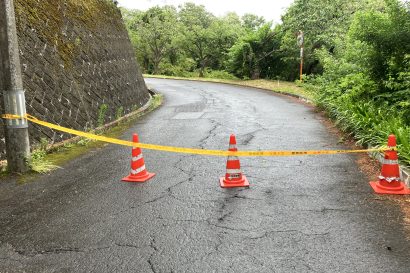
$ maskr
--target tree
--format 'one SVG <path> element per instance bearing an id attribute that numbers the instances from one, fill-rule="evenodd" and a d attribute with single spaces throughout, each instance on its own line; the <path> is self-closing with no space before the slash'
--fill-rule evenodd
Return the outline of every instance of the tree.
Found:
<path id="1" fill-rule="evenodd" d="M 350 28 L 349 35 L 351 39 L 357 40 L 365 43 L 371 47 L 370 68 L 373 79 L 380 82 L 387 79 L 385 77 L 396 77 L 399 72 L 404 70 L 406 59 L 406 55 L 410 54 L 410 11 L 401 3 L 395 0 L 387 0 L 387 9 L 383 12 L 374 10 L 359 12 L 355 17 Z"/>
<path id="2" fill-rule="evenodd" d="M 142 20 L 144 12 L 137 10 L 128 10 L 124 8 L 121 8 L 121 12 L 123 17 L 123 19 L 127 28 L 128 32 L 131 42 L 135 49 L 136 59 L 137 57 L 138 63 L 142 65 L 142 70 L 145 72 L 149 70 L 150 61 L 149 56 L 149 49 L 147 44 L 142 41 L 138 29 L 138 25 Z"/>
<path id="3" fill-rule="evenodd" d="M 134 35 L 139 45 L 138 47 L 144 52 L 145 52 L 149 59 L 149 63 L 152 64 L 152 72 L 158 75 L 160 63 L 172 48 L 174 44 L 174 40 L 179 27 L 177 16 L 177 12 L 175 8 L 171 6 L 166 6 L 162 7 L 156 6 L 142 13 L 136 13 L 134 17 L 128 16 L 132 18 L 128 20 L 129 28 Z"/>
<path id="4" fill-rule="evenodd" d="M 238 16 L 234 13 L 230 13 L 224 17 L 216 18 L 212 23 L 209 28 L 209 32 L 208 43 L 212 49 L 209 54 L 208 63 L 212 69 L 221 70 L 225 69 L 229 56 L 228 54 L 229 50 L 238 40 L 245 32 L 241 26 L 241 22 Z"/>
<path id="5" fill-rule="evenodd" d="M 242 25 L 246 31 L 250 32 L 255 31 L 265 24 L 266 22 L 264 18 L 253 14 L 247 13 L 242 16 Z"/>
<path id="6" fill-rule="evenodd" d="M 285 56 L 283 60 L 288 64 L 291 77 L 288 79 L 295 79 L 298 73 L 299 55 L 299 49 L 296 44 L 296 35 L 299 30 L 303 30 L 305 37 L 305 70 L 307 74 L 315 73 L 318 74 L 322 73 L 322 67 L 314 52 L 318 49 L 324 48 L 329 51 L 333 51 L 335 46 L 335 40 L 342 37 L 346 34 L 355 13 L 364 10 L 375 10 L 382 9 L 386 6 L 383 0 L 353 0 L 349 1 L 341 0 L 296 0 L 282 17 L 283 25 L 283 36 L 281 46 Z"/>
<path id="7" fill-rule="evenodd" d="M 208 65 L 213 49 L 210 43 L 211 37 L 212 35 L 209 29 L 216 18 L 201 5 L 196 5 L 192 3 L 187 3 L 180 7 L 181 9 L 179 13 L 180 20 L 183 25 L 182 32 L 179 38 L 179 44 L 187 53 L 192 59 L 196 61 L 199 69 L 199 76 L 203 78 L 205 67 Z"/>
<path id="8" fill-rule="evenodd" d="M 276 34 L 271 28 L 271 24 L 267 23 L 254 32 L 251 32 L 232 47 L 229 54 L 230 60 L 230 71 L 239 77 L 245 77 L 255 79 L 259 78 L 261 76 L 267 76 L 270 72 L 271 64 L 273 64 L 274 56 L 277 56 L 280 43 L 280 40 L 276 39 Z"/>

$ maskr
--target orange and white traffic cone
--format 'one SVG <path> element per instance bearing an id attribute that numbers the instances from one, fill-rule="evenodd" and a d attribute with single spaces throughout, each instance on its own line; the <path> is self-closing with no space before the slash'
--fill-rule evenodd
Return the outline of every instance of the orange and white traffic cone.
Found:
<path id="1" fill-rule="evenodd" d="M 222 188 L 245 187 L 249 187 L 249 183 L 247 179 L 242 173 L 240 167 L 240 162 L 238 157 L 236 156 L 228 156 L 227 160 L 226 169 L 226 173 L 225 177 L 221 177 L 220 180 L 220 185 Z M 237 151 L 236 140 L 235 135 L 232 134 L 230 137 L 229 147 L 229 151 L 235 152 Z"/>
<path id="2" fill-rule="evenodd" d="M 130 175 L 126 177 L 123 178 L 122 181 L 131 182 L 144 182 L 148 180 L 156 174 L 147 172 L 145 165 L 143 156 L 140 148 L 138 147 L 133 147 L 132 150 L 131 171 Z M 137 134 L 133 134 L 133 140 L 134 144 L 139 142 Z"/>
<path id="3" fill-rule="evenodd" d="M 379 177 L 379 181 L 375 182 L 370 182 L 371 187 L 373 188 L 376 193 L 383 194 L 399 194 L 403 195 L 406 194 L 410 194 L 410 190 L 400 178 L 400 171 L 398 161 L 398 154 L 396 150 L 396 138 L 393 134 L 388 137 L 388 147 L 393 149 L 391 150 L 385 151 L 384 158 L 382 166 L 381 173 Z"/>

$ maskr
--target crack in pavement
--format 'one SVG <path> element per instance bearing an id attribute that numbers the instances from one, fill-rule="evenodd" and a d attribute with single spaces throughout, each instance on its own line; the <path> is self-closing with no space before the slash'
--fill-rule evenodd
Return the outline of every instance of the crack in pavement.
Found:
<path id="1" fill-rule="evenodd" d="M 247 145 L 256 137 L 252 134 L 254 133 L 249 133 L 245 135 L 243 135 L 244 139 L 241 141 L 240 145 Z"/>
<path id="2" fill-rule="evenodd" d="M 299 210 L 302 211 L 315 212 L 322 213 L 334 211 L 341 212 L 351 212 L 351 213 L 355 211 L 353 211 L 348 209 L 336 208 L 330 208 L 324 207 L 320 209 L 313 209 Z"/>
<path id="3" fill-rule="evenodd" d="M 74 247 L 56 248 L 49 249 L 43 250 L 34 250 L 30 251 L 24 250 L 14 250 L 14 252 L 22 256 L 27 257 L 34 257 L 40 255 L 48 255 L 74 253 L 79 253 L 83 254 L 112 248 L 113 247 L 121 247 L 139 249 L 145 248 L 151 246 L 139 246 L 131 244 L 123 243 L 118 243 L 116 242 L 112 244 L 111 245 L 93 248 L 82 248 L 84 249 Z M 9 259 L 7 258 L 0 258 L 1 259 Z M 20 260 L 15 260 L 18 261 Z"/>
<path id="4" fill-rule="evenodd" d="M 211 122 L 212 126 L 212 128 L 206 133 L 207 135 L 198 142 L 200 142 L 199 147 L 203 149 L 205 149 L 205 145 L 208 140 L 212 137 L 215 137 L 216 135 L 215 131 L 221 126 L 222 126 L 222 124 L 214 119 L 209 118 L 208 120 Z"/>
<path id="5" fill-rule="evenodd" d="M 166 193 L 161 195 L 157 197 L 152 199 L 145 202 L 143 203 L 146 204 L 153 203 L 158 201 L 168 196 L 169 196 L 168 192 Z"/>
<path id="6" fill-rule="evenodd" d="M 232 211 L 229 212 L 224 214 L 217 219 L 219 221 L 217 222 L 222 222 L 234 212 Z"/>
<path id="7" fill-rule="evenodd" d="M 249 232 L 254 231 L 260 228 L 261 225 L 257 226 L 259 227 L 247 229 L 241 228 L 229 227 L 216 224 L 211 222 L 211 219 L 207 219 L 208 225 L 212 226 L 226 230 L 234 231 L 238 231 Z"/>
<path id="8" fill-rule="evenodd" d="M 221 202 L 221 207 L 219 210 L 221 211 L 225 209 L 228 203 L 229 204 L 232 200 L 237 199 L 254 200 L 258 200 L 258 201 L 262 200 L 266 200 L 264 199 L 254 198 L 243 195 L 240 195 L 241 192 L 248 189 L 245 188 L 241 188 L 243 189 L 238 189 L 235 193 L 225 197 L 223 201 L 224 202 L 218 201 Z"/>
<path id="9" fill-rule="evenodd" d="M 158 252 L 158 247 L 157 249 L 155 239 L 156 238 L 152 237 L 150 239 L 150 248 L 154 250 L 151 254 L 147 261 L 149 265 L 152 272 L 155 273 L 157 272 L 155 268 L 155 265 L 153 261 L 152 260 L 154 255 Z"/>
<path id="10" fill-rule="evenodd" d="M 159 217 L 156 217 L 156 219 L 168 221 L 178 222 L 182 222 L 197 223 L 206 223 L 206 220 L 201 220 L 185 219 L 177 219 L 169 218 L 165 218 L 161 216 L 157 216 Z"/>
<path id="11" fill-rule="evenodd" d="M 255 134 L 256 134 L 261 131 L 263 131 L 265 130 L 261 124 L 257 122 L 254 124 L 261 128 L 252 131 L 245 134 L 240 135 L 242 139 L 239 144 L 242 145 L 247 145 L 255 138 Z"/>
<path id="12" fill-rule="evenodd" d="M 247 229 L 231 227 L 223 226 L 212 222 L 213 219 L 212 218 L 208 218 L 203 220 L 183 219 L 175 219 L 169 218 L 157 217 L 157 219 L 169 221 L 178 222 L 198 223 L 206 224 L 206 225 L 215 227 L 220 228 L 225 230 L 236 231 L 244 231 L 248 232 L 256 230 L 260 228 L 260 224 L 258 227 L 254 228 Z M 223 222 L 219 220 L 220 218 L 217 219 L 218 222 Z M 230 214 L 232 213 L 227 213 Z"/>
<path id="13" fill-rule="evenodd" d="M 259 201 L 264 200 L 266 199 L 258 198 L 254 198 L 246 196 L 240 195 L 236 194 L 238 195 L 233 196 L 232 198 L 242 199 L 247 200 L 252 200 Z"/>
<path id="14" fill-rule="evenodd" d="M 166 189 L 161 195 L 150 200 L 144 202 L 144 204 L 147 204 L 154 203 L 163 199 L 163 198 L 170 197 L 181 202 L 186 202 L 186 200 L 179 198 L 172 192 L 172 189 L 184 183 L 194 181 L 192 180 L 196 177 L 195 176 L 194 174 L 193 177 L 180 181 L 173 185 L 167 188 Z"/>
<path id="15" fill-rule="evenodd" d="M 169 196 L 170 197 L 182 202 L 186 201 L 177 197 L 173 194 L 172 190 L 176 187 L 187 182 L 192 182 L 196 176 L 192 167 L 189 171 L 188 171 L 182 168 L 184 167 L 179 166 L 185 159 L 190 157 L 193 155 L 182 155 L 178 160 L 178 161 L 173 164 L 174 165 L 172 166 L 189 177 L 188 178 L 180 181 L 172 185 L 165 189 L 165 192 L 162 192 L 162 194 L 150 200 L 144 202 L 144 204 L 148 204 L 153 203 L 159 201 L 164 198 Z"/>
<path id="16" fill-rule="evenodd" d="M 184 200 L 175 196 L 176 195 L 172 193 L 172 188 L 177 186 L 183 183 L 187 182 L 187 180 L 184 180 L 177 183 L 172 186 L 167 188 L 165 194 L 164 192 L 159 196 L 150 200 L 144 202 L 144 204 L 147 204 L 154 203 L 163 199 L 163 198 L 170 197 L 181 202 L 186 202 L 186 200 Z"/>
<path id="17" fill-rule="evenodd" d="M 301 233 L 302 235 L 309 236 L 325 236 L 330 234 L 330 231 L 319 233 L 308 233 L 295 229 L 286 229 L 282 230 L 276 230 L 266 231 L 264 232 L 260 235 L 251 237 L 247 236 L 245 236 L 245 239 L 256 240 L 266 238 L 273 234 L 278 233 Z"/>
<path id="18" fill-rule="evenodd" d="M 257 265 L 265 267 L 266 266 L 264 262 L 259 259 L 255 256 L 248 252 L 242 251 L 240 251 L 240 254 L 244 256 L 248 256 L 249 257 L 253 260 L 254 264 L 258 264 Z M 273 272 L 277 272 L 270 266 L 268 266 L 272 273 Z"/>
<path id="19" fill-rule="evenodd" d="M 178 160 L 178 161 L 173 164 L 173 167 L 182 172 L 190 177 L 192 175 L 193 171 L 193 167 L 191 165 L 191 169 L 188 171 L 184 169 L 182 169 L 184 168 L 178 165 L 181 164 L 186 158 L 193 157 L 193 155 L 182 155 Z"/>
<path id="20" fill-rule="evenodd" d="M 73 252 L 76 253 L 84 253 L 85 251 L 78 248 L 72 247 L 67 247 L 65 248 L 54 248 L 43 250 L 23 251 L 25 250 L 16 250 L 14 251 L 20 255 L 28 257 L 33 257 L 38 255 L 42 255 L 61 254 Z"/>

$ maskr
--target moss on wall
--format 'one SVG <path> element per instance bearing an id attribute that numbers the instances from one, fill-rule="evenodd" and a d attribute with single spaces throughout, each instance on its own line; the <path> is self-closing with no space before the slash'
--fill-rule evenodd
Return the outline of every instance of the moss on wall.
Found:
<path id="1" fill-rule="evenodd" d="M 103 28 L 107 26 L 114 27 L 119 29 L 123 28 L 121 15 L 116 7 L 111 0 L 15 0 L 15 6 L 17 22 L 17 28 L 19 32 L 24 31 L 24 27 L 29 27 L 47 42 L 50 46 L 55 47 L 66 67 L 71 67 L 75 52 L 79 50 L 82 44 L 78 39 L 77 42 L 68 40 L 66 36 L 65 30 L 68 24 L 79 24 L 83 28 L 93 31 L 97 28 Z"/>

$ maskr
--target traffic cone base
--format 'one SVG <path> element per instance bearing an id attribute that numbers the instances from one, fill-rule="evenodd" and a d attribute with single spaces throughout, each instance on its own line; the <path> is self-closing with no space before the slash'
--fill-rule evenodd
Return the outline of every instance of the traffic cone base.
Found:
<path id="1" fill-rule="evenodd" d="M 130 174 L 129 176 L 123 178 L 122 181 L 127 182 L 139 182 L 141 183 L 146 181 L 150 179 L 155 176 L 155 173 L 152 173 L 146 172 L 146 174 L 139 176 Z"/>
<path id="2" fill-rule="evenodd" d="M 389 182 L 382 182 L 378 181 L 376 182 L 370 182 L 370 184 L 373 189 L 376 193 L 383 194 L 390 194 L 405 195 L 410 194 L 410 188 L 406 187 L 405 183 L 396 181 L 391 183 L 386 186 L 382 185 Z"/>
<path id="3" fill-rule="evenodd" d="M 238 181 L 234 181 L 226 180 L 226 178 L 225 177 L 221 177 L 220 180 L 220 185 L 222 188 L 226 188 L 243 187 L 249 187 L 250 185 L 246 177 L 247 176 L 242 175 L 242 179 Z"/>

